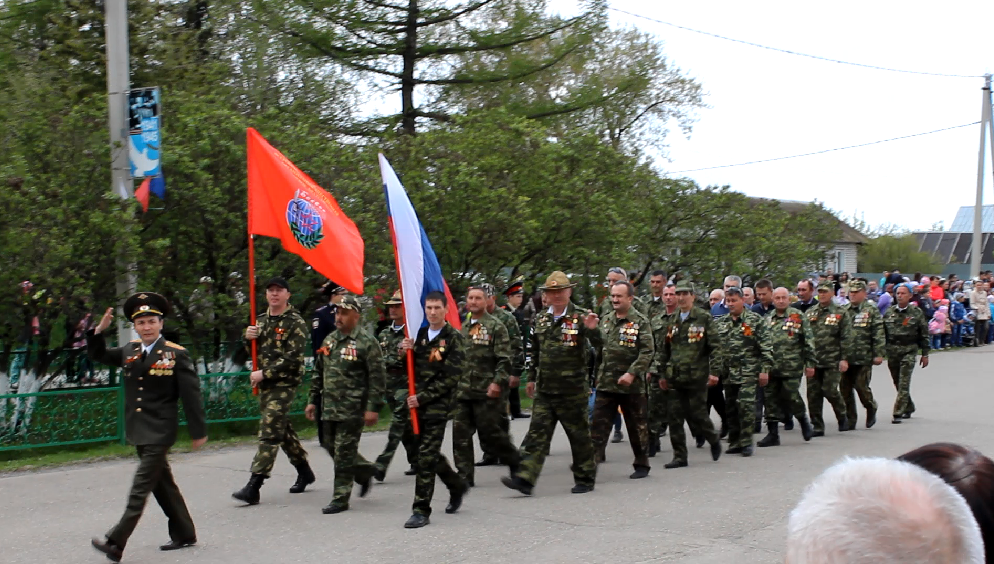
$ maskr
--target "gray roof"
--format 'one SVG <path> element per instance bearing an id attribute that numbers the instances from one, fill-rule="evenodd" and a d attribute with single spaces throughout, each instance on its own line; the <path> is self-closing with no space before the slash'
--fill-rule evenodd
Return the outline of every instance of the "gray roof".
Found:
<path id="1" fill-rule="evenodd" d="M 918 241 L 920 251 L 930 253 L 938 260 L 944 264 L 970 264 L 973 238 L 973 233 L 947 232 L 915 232 L 914 235 Z M 994 233 L 986 232 L 982 234 L 983 247 L 982 263 L 986 264 L 990 262 L 994 256 Z"/>
<path id="2" fill-rule="evenodd" d="M 954 220 L 948 231 L 953 232 L 973 232 L 974 206 L 964 206 L 959 208 Z M 982 208 L 982 232 L 994 232 L 994 205 L 984 205 Z"/>

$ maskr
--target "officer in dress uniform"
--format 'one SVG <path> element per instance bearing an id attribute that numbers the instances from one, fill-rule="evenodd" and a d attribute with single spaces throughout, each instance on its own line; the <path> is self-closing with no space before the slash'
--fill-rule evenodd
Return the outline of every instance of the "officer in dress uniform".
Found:
<path id="1" fill-rule="evenodd" d="M 316 351 L 320 348 L 326 337 L 336 329 L 336 313 L 338 305 L 347 293 L 345 288 L 329 280 L 321 288 L 321 295 L 328 302 L 314 311 L 311 323 L 312 354 L 316 355 Z M 323 426 L 321 421 L 322 413 L 321 398 L 318 396 L 316 408 L 316 421 L 319 444 L 324 444 L 323 437 Z"/>
<path id="2" fill-rule="evenodd" d="M 197 543 L 195 527 L 182 495 L 174 480 L 167 458 L 169 448 L 175 443 L 178 424 L 178 401 L 182 398 L 193 448 L 197 449 L 207 441 L 205 417 L 199 379 L 190 356 L 184 348 L 161 337 L 163 319 L 170 311 L 169 302 L 160 295 L 150 292 L 141 292 L 128 298 L 123 305 L 124 315 L 133 322 L 140 338 L 121 347 L 108 349 L 103 333 L 113 322 L 113 308 L 108 308 L 98 326 L 87 333 L 88 352 L 91 359 L 109 366 L 122 368 L 125 403 L 125 427 L 127 440 L 136 447 L 139 460 L 125 511 L 119 522 L 102 539 L 94 538 L 91 545 L 116 563 L 120 561 L 129 538 L 137 525 L 149 495 L 153 495 L 168 519 L 169 542 L 159 547 L 165 551 L 188 547 Z"/>

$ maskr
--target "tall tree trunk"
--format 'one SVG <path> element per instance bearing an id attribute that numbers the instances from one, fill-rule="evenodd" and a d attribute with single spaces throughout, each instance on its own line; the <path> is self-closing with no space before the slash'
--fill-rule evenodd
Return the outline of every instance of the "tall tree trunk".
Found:
<path id="1" fill-rule="evenodd" d="M 416 132 L 416 117 L 413 97 L 415 84 L 415 71 L 417 44 L 417 36 L 418 30 L 417 26 L 419 13 L 418 0 L 409 0 L 406 24 L 405 46 L 403 56 L 403 66 L 401 83 L 402 101 L 402 131 L 413 136 Z"/>

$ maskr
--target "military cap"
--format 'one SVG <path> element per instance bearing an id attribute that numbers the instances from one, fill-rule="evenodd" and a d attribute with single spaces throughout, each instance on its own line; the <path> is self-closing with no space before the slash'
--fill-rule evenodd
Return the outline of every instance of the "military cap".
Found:
<path id="1" fill-rule="evenodd" d="M 272 286 L 278 286 L 290 291 L 288 283 L 284 278 L 276 276 L 278 277 L 273 277 L 268 280 L 264 287 L 267 289 Z"/>
<path id="2" fill-rule="evenodd" d="M 488 297 L 492 297 L 496 295 L 496 289 L 494 285 L 489 283 L 483 283 L 476 286 L 478 288 L 484 291 L 485 295 Z"/>
<path id="3" fill-rule="evenodd" d="M 575 284 L 573 284 L 565 273 L 561 271 L 554 271 L 547 279 L 544 285 L 539 287 L 542 290 L 556 290 L 576 287 Z"/>
<path id="4" fill-rule="evenodd" d="M 524 293 L 524 276 L 519 276 L 512 280 L 507 288 L 504 292 L 504 296 L 509 296 Z"/>
<path id="5" fill-rule="evenodd" d="M 861 280 L 853 280 L 849 282 L 849 291 L 851 292 L 866 291 L 867 287 L 865 282 Z"/>
<path id="6" fill-rule="evenodd" d="M 329 296 L 348 293 L 348 290 L 334 282 L 330 280 L 324 284 L 321 289 L 323 295 Z"/>
<path id="7" fill-rule="evenodd" d="M 338 309 L 346 309 L 355 311 L 358 313 L 362 313 L 362 307 L 357 297 L 353 295 L 347 295 L 343 297 L 342 301 L 338 303 Z"/>
<path id="8" fill-rule="evenodd" d="M 817 286 L 817 291 L 826 291 L 830 292 L 834 294 L 835 290 L 834 282 L 827 280 L 828 281 L 823 281 Z"/>
<path id="9" fill-rule="evenodd" d="M 399 289 L 394 292 L 390 299 L 383 303 L 388 306 L 393 305 L 403 305 L 402 293 Z"/>
<path id="10" fill-rule="evenodd" d="M 693 293 L 694 289 L 693 284 L 688 281 L 682 280 L 675 284 L 675 289 L 673 290 L 677 293 L 684 292 Z"/>
<path id="11" fill-rule="evenodd" d="M 123 310 L 126 318 L 132 321 L 139 317 L 153 315 L 164 317 L 168 315 L 171 311 L 168 300 L 159 294 L 148 292 L 140 292 L 128 297 L 123 306 Z"/>

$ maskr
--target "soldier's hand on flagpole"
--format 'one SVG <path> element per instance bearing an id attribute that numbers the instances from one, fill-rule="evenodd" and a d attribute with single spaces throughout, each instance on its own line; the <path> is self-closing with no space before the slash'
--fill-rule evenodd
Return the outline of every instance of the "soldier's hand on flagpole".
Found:
<path id="1" fill-rule="evenodd" d="M 806 377 L 810 379 L 814 377 L 815 375 L 815 368 L 805 368 L 804 372 Z"/>
<path id="2" fill-rule="evenodd" d="M 245 333 L 245 338 L 248 340 L 253 340 L 257 338 L 259 334 L 259 328 L 255 325 L 251 325 L 246 328 Z"/>
<path id="3" fill-rule="evenodd" d="M 99 334 L 108 328 L 109 328 L 113 321 L 114 315 L 114 308 L 108 307 L 106 311 L 97 327 L 96 327 L 93 334 Z"/>
<path id="4" fill-rule="evenodd" d="M 305 407 L 305 411 L 304 413 L 306 418 L 311 421 L 315 421 L 316 417 L 316 404 L 309 404 Z"/>
<path id="5" fill-rule="evenodd" d="M 535 393 L 535 383 L 533 382 L 528 382 L 526 385 L 526 393 L 528 397 L 534 399 Z"/>
<path id="6" fill-rule="evenodd" d="M 585 317 L 584 322 L 586 328 L 591 330 L 596 329 L 599 323 L 599 318 L 598 314 L 591 312 Z"/>
<path id="7" fill-rule="evenodd" d="M 407 399 L 407 406 L 411 409 L 415 409 L 419 407 L 419 403 L 416 395 L 410 395 Z"/>
<path id="8" fill-rule="evenodd" d="M 718 384 L 719 383 L 719 379 L 717 376 L 713 375 L 709 375 L 707 385 L 708 387 L 712 387 Z"/>
<path id="9" fill-rule="evenodd" d="M 491 383 L 488 387 L 487 392 L 487 396 L 490 398 L 499 398 L 501 394 L 501 389 L 500 385 L 495 383 Z"/>
<path id="10" fill-rule="evenodd" d="M 378 413 L 371 411 L 366 411 L 364 417 L 364 422 L 365 426 L 371 426 L 375 425 L 378 421 Z"/>
<path id="11" fill-rule="evenodd" d="M 402 354 L 406 354 L 406 351 L 412 349 L 414 344 L 413 339 L 409 338 L 404 338 L 401 342 L 399 346 L 399 350 L 400 350 Z"/>
<path id="12" fill-rule="evenodd" d="M 250 381 L 253 386 L 257 386 L 262 382 L 264 378 L 262 370 L 256 370 L 250 373 Z"/>

